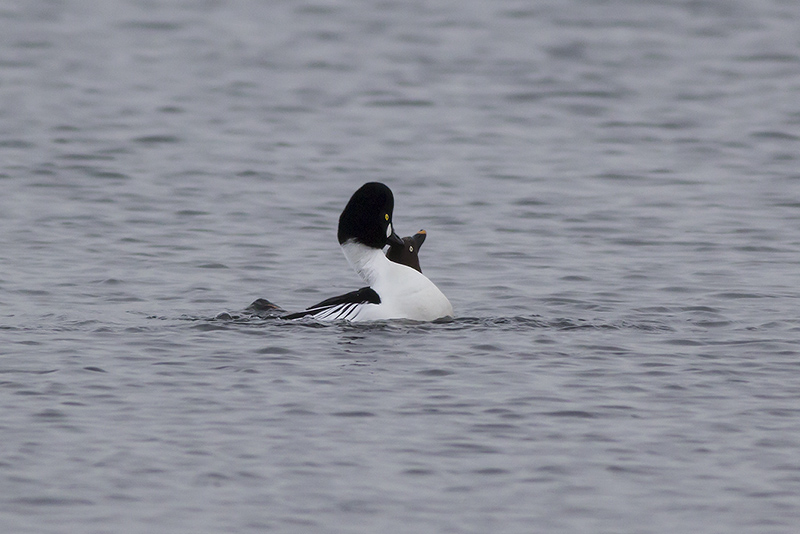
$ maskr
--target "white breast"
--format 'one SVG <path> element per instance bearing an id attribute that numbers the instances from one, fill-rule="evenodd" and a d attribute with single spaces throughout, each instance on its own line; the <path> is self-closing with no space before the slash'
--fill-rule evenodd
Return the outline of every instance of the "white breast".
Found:
<path id="1" fill-rule="evenodd" d="M 381 298 L 381 304 L 367 304 L 361 305 L 358 312 L 351 320 L 356 321 L 365 321 L 391 319 L 407 319 L 423 321 L 429 321 L 453 315 L 453 309 L 448 299 L 426 276 L 410 267 L 392 262 L 379 250 L 351 241 L 343 243 L 342 248 L 349 263 L 363 279 Z"/>

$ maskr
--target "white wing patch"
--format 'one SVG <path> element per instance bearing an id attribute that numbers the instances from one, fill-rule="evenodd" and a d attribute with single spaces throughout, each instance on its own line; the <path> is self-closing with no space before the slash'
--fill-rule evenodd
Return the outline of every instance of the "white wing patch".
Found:
<path id="1" fill-rule="evenodd" d="M 357 315 L 362 304 L 356 303 L 347 303 L 335 305 L 330 307 L 317 310 L 310 310 L 309 316 L 319 320 L 333 321 L 340 320 L 351 320 Z"/>

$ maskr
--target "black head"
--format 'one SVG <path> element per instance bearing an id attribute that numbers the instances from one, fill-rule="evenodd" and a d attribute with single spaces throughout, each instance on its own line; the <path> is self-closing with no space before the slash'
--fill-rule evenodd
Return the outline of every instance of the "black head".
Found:
<path id="1" fill-rule="evenodd" d="M 403 245 L 392 244 L 388 250 L 386 255 L 391 261 L 411 267 L 422 273 L 418 256 L 420 248 L 426 237 L 426 230 L 421 230 L 413 236 L 402 237 Z"/>
<path id="2" fill-rule="evenodd" d="M 393 195 L 390 189 L 382 183 L 372 182 L 365 184 L 354 193 L 340 216 L 338 230 L 338 240 L 341 245 L 351 239 L 370 247 L 381 249 L 388 244 L 399 244 L 403 242 L 393 230 L 392 223 L 393 201 Z"/>

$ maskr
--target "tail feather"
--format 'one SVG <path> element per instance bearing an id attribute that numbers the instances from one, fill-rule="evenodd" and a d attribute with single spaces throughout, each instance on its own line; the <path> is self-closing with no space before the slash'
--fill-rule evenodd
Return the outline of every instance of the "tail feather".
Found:
<path id="1" fill-rule="evenodd" d="M 244 311 L 246 313 L 257 316 L 266 318 L 271 317 L 278 317 L 287 313 L 287 311 L 275 304 L 263 298 L 259 298 L 249 305 Z"/>

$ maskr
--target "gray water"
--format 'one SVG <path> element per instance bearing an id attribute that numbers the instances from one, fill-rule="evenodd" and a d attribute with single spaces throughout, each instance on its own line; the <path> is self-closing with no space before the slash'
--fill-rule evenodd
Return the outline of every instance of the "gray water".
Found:
<path id="1" fill-rule="evenodd" d="M 377 533 L 667 533 L 796 532 L 800 516 L 800 7 L 796 0 L 289 1 L 10 0 L 0 6 L 0 528 L 9 533 L 171 533 L 272 532 Z M 354 190 L 372 179 L 386 182 L 396 194 L 395 227 L 402 236 L 427 229 L 421 268 L 454 303 L 455 320 L 429 324 L 325 325 L 281 322 L 241 314 L 255 298 L 267 298 L 292 311 L 361 286 L 336 245 L 336 218 Z"/>

